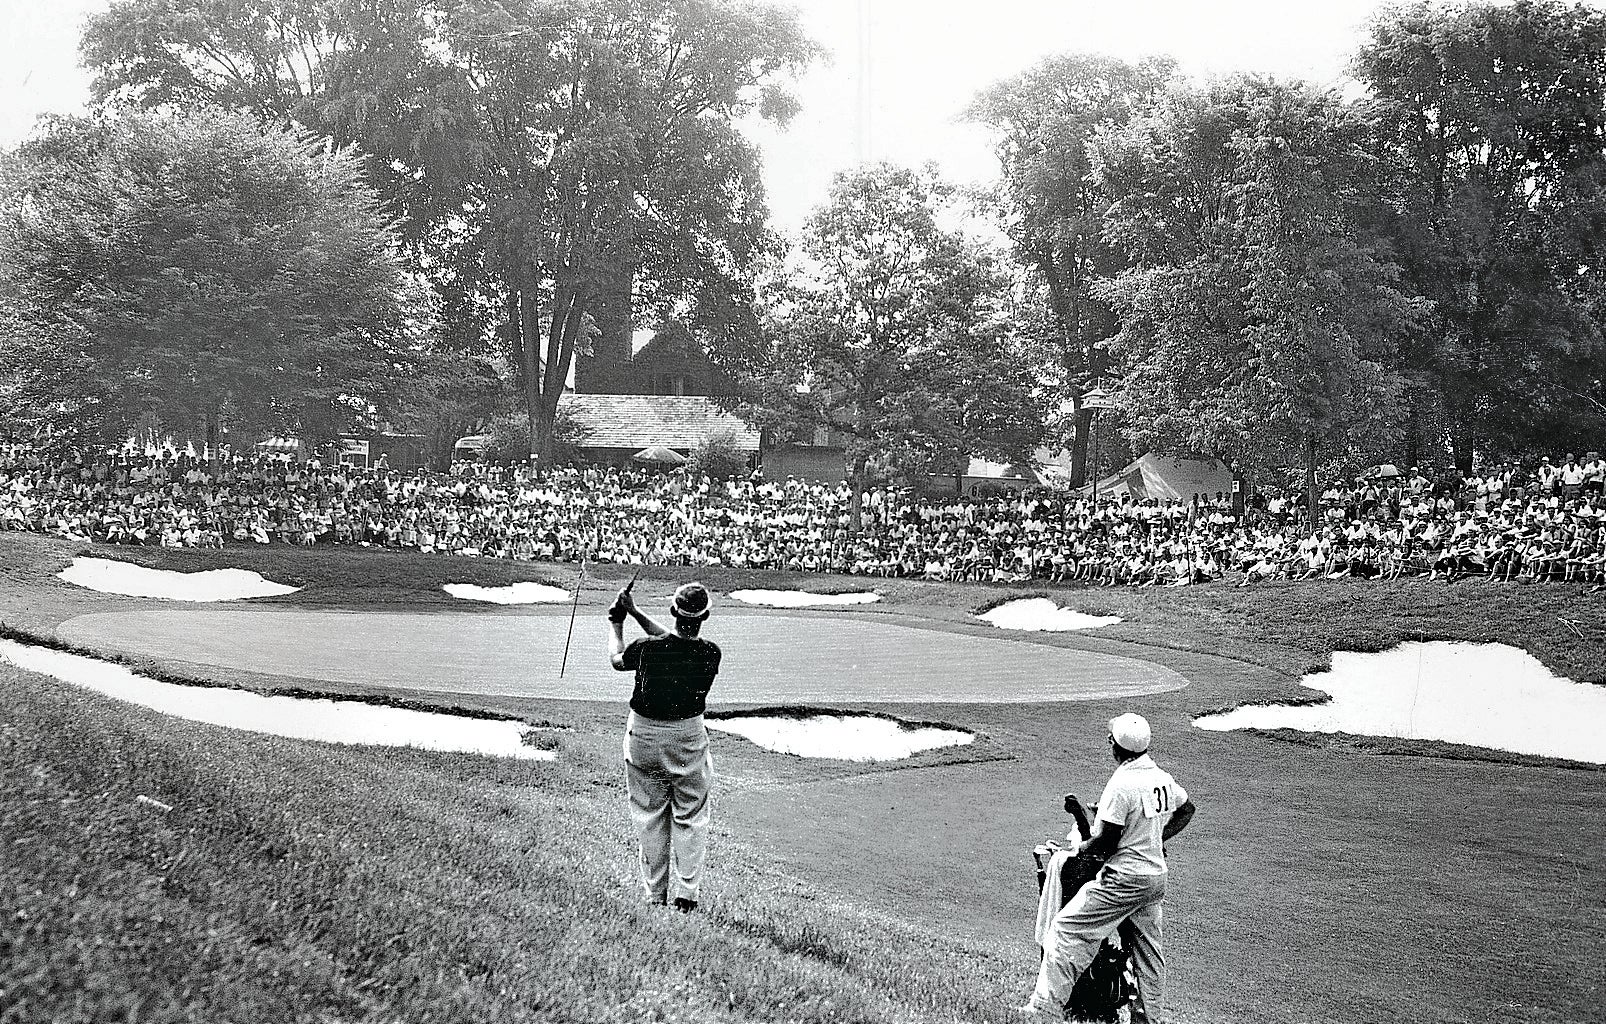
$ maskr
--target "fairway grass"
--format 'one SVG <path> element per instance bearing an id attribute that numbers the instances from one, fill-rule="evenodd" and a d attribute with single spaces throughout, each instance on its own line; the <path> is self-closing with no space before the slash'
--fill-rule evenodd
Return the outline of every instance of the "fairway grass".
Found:
<path id="1" fill-rule="evenodd" d="M 417 699 L 567 724 L 554 763 L 506 764 L 463 755 L 355 748 L 241 735 L 170 720 L 0 666 L 0 835 L 23 838 L 0 854 L 0 908 L 25 923 L 0 934 L 0 1021 L 200 1020 L 1007 1021 L 1032 984 L 1030 846 L 1067 828 L 1060 795 L 1073 789 L 1091 802 L 1109 772 L 1103 722 L 1129 703 L 884 706 L 903 720 L 950 723 L 985 738 L 984 760 L 922 755 L 908 767 L 829 763 L 780 755 L 716 733 L 715 827 L 705 908 L 693 917 L 655 914 L 636 904 L 632 844 L 618 774 L 620 704 L 422 694 Z M 990 632 L 972 614 L 1012 598 L 1040 596 L 1123 621 L 1090 634 L 1036 634 L 1013 640 L 1152 660 L 1190 678 L 1190 687 L 1129 702 L 1155 724 L 1156 756 L 1199 801 L 1199 818 L 1173 845 L 1166 946 L 1176 1024 L 1263 1024 L 1502 1021 L 1562 1024 L 1598 1019 L 1606 954 L 1606 870 L 1597 840 L 1606 771 L 1440 743 L 1336 735 L 1212 733 L 1191 727 L 1193 716 L 1247 702 L 1297 699 L 1299 678 L 1340 650 L 1381 651 L 1407 639 L 1495 641 L 1526 648 L 1560 676 L 1606 684 L 1606 600 L 1579 587 L 1325 581 L 1240 590 L 1218 586 L 1161 591 L 944 585 L 876 579 L 883 601 L 854 614 L 964 633 Z M 139 560 L 159 569 L 247 568 L 303 589 L 262 603 L 309 608 L 462 612 L 440 583 L 579 585 L 582 616 L 596 617 L 632 569 L 503 563 L 369 551 L 125 551 L 0 533 L 0 619 L 44 636 L 76 614 L 152 607 L 151 603 L 78 591 L 52 578 L 76 554 Z M 698 574 L 714 589 L 865 589 L 859 578 L 648 567 L 638 594 Z M 286 680 L 218 669 L 210 680 L 268 690 Z M 174 807 L 168 814 L 134 801 L 141 794 Z"/>

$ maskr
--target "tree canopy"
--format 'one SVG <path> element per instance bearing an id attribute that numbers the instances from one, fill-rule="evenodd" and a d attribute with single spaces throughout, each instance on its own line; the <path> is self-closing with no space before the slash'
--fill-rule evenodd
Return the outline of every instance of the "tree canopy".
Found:
<path id="1" fill-rule="evenodd" d="M 1119 395 L 1139 446 L 1204 453 L 1249 466 L 1303 465 L 1311 489 L 1318 462 L 1355 444 L 1388 444 L 1399 429 L 1401 387 L 1394 354 L 1421 308 L 1396 286 L 1397 271 L 1367 233 L 1368 209 L 1377 203 L 1368 125 L 1332 93 L 1253 78 L 1237 78 L 1199 89 L 1174 88 L 1151 111 L 1103 135 L 1095 145 L 1095 175 L 1114 201 L 1104 227 L 1108 241 L 1129 253 L 1135 266 L 1102 285 L 1101 292 L 1119 311 L 1123 324 L 1114 346 L 1125 372 Z"/>
<path id="2" fill-rule="evenodd" d="M 362 177 L 362 161 L 349 151 L 331 151 L 287 130 L 264 130 L 252 119 L 216 109 L 179 115 L 129 113 L 113 119 L 69 118 L 52 121 L 6 160 L 0 182 L 0 293 L 12 313 L 0 328 L 0 375 L 8 379 L 8 412 L 23 423 L 117 439 L 148 413 L 177 433 L 221 426 L 237 439 L 290 431 L 318 441 L 369 418 L 386 404 L 417 346 L 424 306 L 397 256 L 393 226 Z"/>
<path id="3" fill-rule="evenodd" d="M 770 410 L 783 410 L 794 422 L 829 428 L 844 437 L 848 477 L 858 494 L 872 465 L 894 464 L 916 472 L 970 453 L 1023 460 L 1040 437 L 1043 412 L 1036 388 L 1042 373 L 1001 314 L 1005 282 L 996 259 L 960 234 L 940 228 L 937 216 L 953 191 L 931 173 L 881 164 L 837 175 L 828 201 L 809 217 L 802 235 L 799 270 L 769 296 L 770 334 L 763 351 L 747 368 L 747 385 Z"/>
<path id="4" fill-rule="evenodd" d="M 224 103 L 301 125 L 369 153 L 381 191 L 406 214 L 408 246 L 441 296 L 447 334 L 466 350 L 500 347 L 516 372 L 537 447 L 547 443 L 556 406 L 577 355 L 584 357 L 599 337 L 626 351 L 634 313 L 673 314 L 716 344 L 755 331 L 751 281 L 777 245 L 768 230 L 756 152 L 737 127 L 749 115 L 785 120 L 796 107 L 782 85 L 817 56 L 791 12 L 766 5 L 714 0 L 379 0 L 123 0 L 91 23 L 83 48 L 102 96 L 130 96 L 148 104 Z"/>
<path id="5" fill-rule="evenodd" d="M 1606 418 L 1601 321 L 1606 225 L 1606 12 L 1553 0 L 1522 0 L 1516 4 L 1456 6 L 1416 3 L 1387 10 L 1376 20 L 1353 68 L 1371 90 L 1370 109 L 1392 161 L 1384 190 L 1397 215 L 1392 221 L 1395 246 L 1410 285 L 1435 304 L 1431 327 L 1405 353 L 1407 368 L 1426 382 L 1412 411 L 1420 420 L 1443 424 L 1462 468 L 1469 467 L 1474 449 L 1503 454 L 1597 437 Z"/>
<path id="6" fill-rule="evenodd" d="M 1127 265 L 1123 251 L 1104 242 L 1103 228 L 1110 201 L 1092 174 L 1088 147 L 1099 131 L 1124 124 L 1148 107 L 1174 70 L 1170 59 L 1152 59 L 1135 66 L 1097 54 L 1072 54 L 1053 57 L 982 92 L 970 107 L 968 116 L 991 129 L 1000 166 L 1000 179 L 989 199 L 1011 241 L 1015 259 L 1029 271 L 1032 289 L 1047 309 L 1060 344 L 1061 384 L 1073 414 L 1071 483 L 1083 483 L 1091 412 L 1081 408 L 1082 394 L 1107 366 L 1100 344 L 1116 331 L 1115 316 L 1093 287 Z"/>

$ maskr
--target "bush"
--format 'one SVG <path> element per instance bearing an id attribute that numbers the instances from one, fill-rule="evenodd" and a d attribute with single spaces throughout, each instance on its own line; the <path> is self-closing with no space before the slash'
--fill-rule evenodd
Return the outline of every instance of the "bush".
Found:
<path id="1" fill-rule="evenodd" d="M 530 431 L 527 421 L 521 418 L 500 418 L 493 421 L 486 433 L 486 443 L 481 455 L 484 461 L 495 464 L 522 464 L 528 462 L 531 451 Z"/>
<path id="2" fill-rule="evenodd" d="M 686 467 L 692 475 L 703 474 L 716 481 L 721 481 L 745 474 L 748 469 L 748 455 L 737 447 L 735 435 L 731 432 L 721 432 L 711 436 L 691 451 Z"/>
<path id="3" fill-rule="evenodd" d="M 486 430 L 487 442 L 482 454 L 483 462 L 504 465 L 522 465 L 528 463 L 532 449 L 527 418 L 522 415 L 495 419 Z M 564 410 L 560 409 L 554 419 L 552 465 L 557 466 L 573 464 L 579 460 L 580 428 Z"/>

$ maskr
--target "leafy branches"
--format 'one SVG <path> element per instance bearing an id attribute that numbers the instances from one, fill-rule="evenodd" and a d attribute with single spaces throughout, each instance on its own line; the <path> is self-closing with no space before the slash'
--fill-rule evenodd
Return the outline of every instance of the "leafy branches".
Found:
<path id="1" fill-rule="evenodd" d="M 247 438 L 270 432 L 294 432 L 320 440 L 367 419 L 388 401 L 415 348 L 425 310 L 395 254 L 394 235 L 376 197 L 362 185 L 360 160 L 283 131 L 265 131 L 241 115 L 206 110 L 182 117 L 131 113 L 113 120 L 56 120 L 9 160 L 0 195 L 0 249 L 8 252 L 1 289 L 13 313 L 2 345 L 13 382 L 8 391 L 31 419 L 61 428 L 74 416 L 84 429 L 118 434 L 149 413 L 177 432 L 225 429 Z"/>
<path id="2" fill-rule="evenodd" d="M 1127 368 L 1122 401 L 1140 443 L 1209 454 L 1251 465 L 1303 464 L 1309 490 L 1320 458 L 1353 444 L 1388 444 L 1400 431 L 1402 379 L 1397 370 L 1396 347 L 1415 327 L 1423 308 L 1397 287 L 1397 273 L 1366 228 L 1377 200 L 1367 124 L 1333 94 L 1258 79 L 1240 77 L 1197 90 L 1174 89 L 1151 111 L 1096 143 L 1095 174 L 1114 200 L 1105 230 L 1137 253 L 1137 265 L 1099 288 L 1121 314 L 1123 327 L 1113 346 Z"/>
<path id="3" fill-rule="evenodd" d="M 891 463 L 914 470 L 974 452 L 1018 459 L 1036 444 L 1043 420 L 1034 385 L 1040 373 L 1023 341 L 1012 335 L 999 307 L 1008 284 L 991 256 L 959 234 L 939 228 L 937 216 L 952 190 L 933 175 L 883 164 L 837 176 L 828 202 L 813 213 L 804 229 L 800 257 L 808 265 L 770 297 L 768 342 L 746 382 L 771 409 L 786 410 L 794 421 L 830 428 L 845 438 L 847 472 L 858 494 L 874 466 Z"/>

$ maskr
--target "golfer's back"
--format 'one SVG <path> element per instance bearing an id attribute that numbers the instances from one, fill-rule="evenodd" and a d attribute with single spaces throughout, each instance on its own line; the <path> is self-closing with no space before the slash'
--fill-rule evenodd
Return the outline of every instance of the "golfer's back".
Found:
<path id="1" fill-rule="evenodd" d="M 639 639 L 630 644 L 623 656 L 624 667 L 635 671 L 635 684 L 629 707 L 638 714 L 662 721 L 677 721 L 703 714 L 707 698 L 720 666 L 721 650 L 715 643 L 696 637 L 687 637 L 672 633 L 660 637 Z"/>

